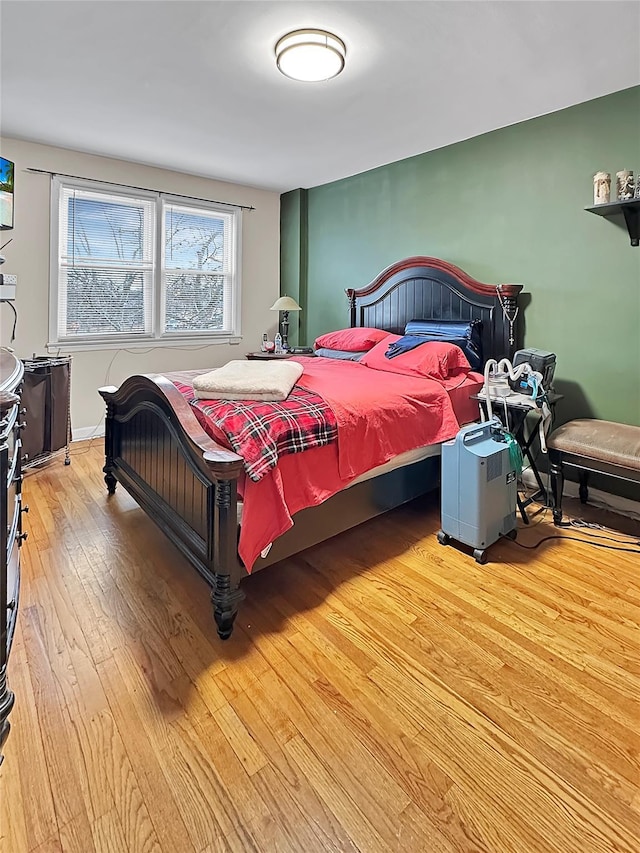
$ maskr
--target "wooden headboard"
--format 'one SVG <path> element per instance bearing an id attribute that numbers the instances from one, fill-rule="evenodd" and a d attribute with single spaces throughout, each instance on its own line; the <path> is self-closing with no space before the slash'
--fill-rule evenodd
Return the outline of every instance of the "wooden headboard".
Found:
<path id="1" fill-rule="evenodd" d="M 360 289 L 346 289 L 350 305 L 350 326 L 365 326 L 383 329 L 403 335 L 406 323 L 413 319 L 438 320 L 467 320 L 478 319 L 482 321 L 483 359 L 509 357 L 522 345 L 520 308 L 518 300 L 522 285 L 518 284 L 488 285 L 477 281 L 455 266 L 443 260 L 422 256 L 413 256 L 397 262 L 382 271 L 371 283 Z M 511 337 L 509 323 L 505 313 L 515 320 Z"/>

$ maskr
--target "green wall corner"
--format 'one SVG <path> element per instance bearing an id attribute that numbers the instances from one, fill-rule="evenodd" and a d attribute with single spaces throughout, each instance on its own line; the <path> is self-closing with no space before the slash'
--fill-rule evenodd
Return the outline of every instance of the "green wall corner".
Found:
<path id="1" fill-rule="evenodd" d="M 280 254 L 281 282 L 280 295 L 289 295 L 295 299 L 303 310 L 289 315 L 290 324 L 289 339 L 290 344 L 295 345 L 305 341 L 307 322 L 308 284 L 307 280 L 308 260 L 308 243 L 307 206 L 308 190 L 298 189 L 281 195 L 281 235 L 286 235 L 286 239 L 281 239 Z"/>

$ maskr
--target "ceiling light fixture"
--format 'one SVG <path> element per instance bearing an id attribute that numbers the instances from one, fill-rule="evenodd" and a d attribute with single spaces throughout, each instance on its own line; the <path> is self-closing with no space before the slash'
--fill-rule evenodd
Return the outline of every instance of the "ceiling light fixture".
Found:
<path id="1" fill-rule="evenodd" d="M 330 79 L 338 75 L 344 68 L 346 52 L 345 44 L 340 38 L 326 31 L 317 29 L 302 29 L 288 33 L 276 43 L 275 52 L 278 69 L 286 76 L 296 80 L 307 82 L 316 82 Z"/>

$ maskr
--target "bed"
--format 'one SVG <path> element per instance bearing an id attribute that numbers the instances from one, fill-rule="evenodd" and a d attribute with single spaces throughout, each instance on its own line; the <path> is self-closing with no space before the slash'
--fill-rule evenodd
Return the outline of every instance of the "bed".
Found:
<path id="1" fill-rule="evenodd" d="M 206 434 L 192 408 L 171 378 L 161 375 L 137 375 L 129 377 L 119 388 L 108 387 L 98 390 L 106 403 L 105 480 L 109 494 L 113 494 L 119 481 L 209 584 L 218 634 L 223 639 L 229 638 L 243 593 L 239 583 L 250 575 L 238 555 L 240 528 L 238 488 L 244 477 L 243 459 Z M 489 285 L 478 282 L 453 265 L 438 259 L 420 256 L 403 259 L 384 270 L 367 287 L 346 290 L 352 327 L 371 327 L 401 334 L 412 319 L 439 320 L 481 320 L 483 359 L 510 356 L 520 343 L 521 313 L 518 300 L 522 285 Z M 255 561 L 254 572 L 438 487 L 440 466 L 438 447 L 431 447 L 362 476 L 323 502 L 295 513 L 294 525 L 271 544 L 265 557 Z M 286 457 L 298 463 L 312 450 Z M 350 365 L 364 372 L 368 368 Z"/>

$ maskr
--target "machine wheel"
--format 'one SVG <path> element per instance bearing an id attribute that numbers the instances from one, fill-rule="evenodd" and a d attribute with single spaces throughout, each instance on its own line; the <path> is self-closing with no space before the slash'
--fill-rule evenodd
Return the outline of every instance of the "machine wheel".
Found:
<path id="1" fill-rule="evenodd" d="M 448 545 L 450 542 L 450 536 L 440 529 L 437 534 L 437 539 L 440 544 L 444 546 Z"/>
<path id="2" fill-rule="evenodd" d="M 487 557 L 486 550 L 480 549 L 473 549 L 473 555 L 477 563 L 481 564 L 485 564 L 487 561 Z"/>
<path id="3" fill-rule="evenodd" d="M 514 528 L 506 534 L 506 537 L 514 542 L 517 538 L 517 532 L 518 534 L 517 528 Z"/>

